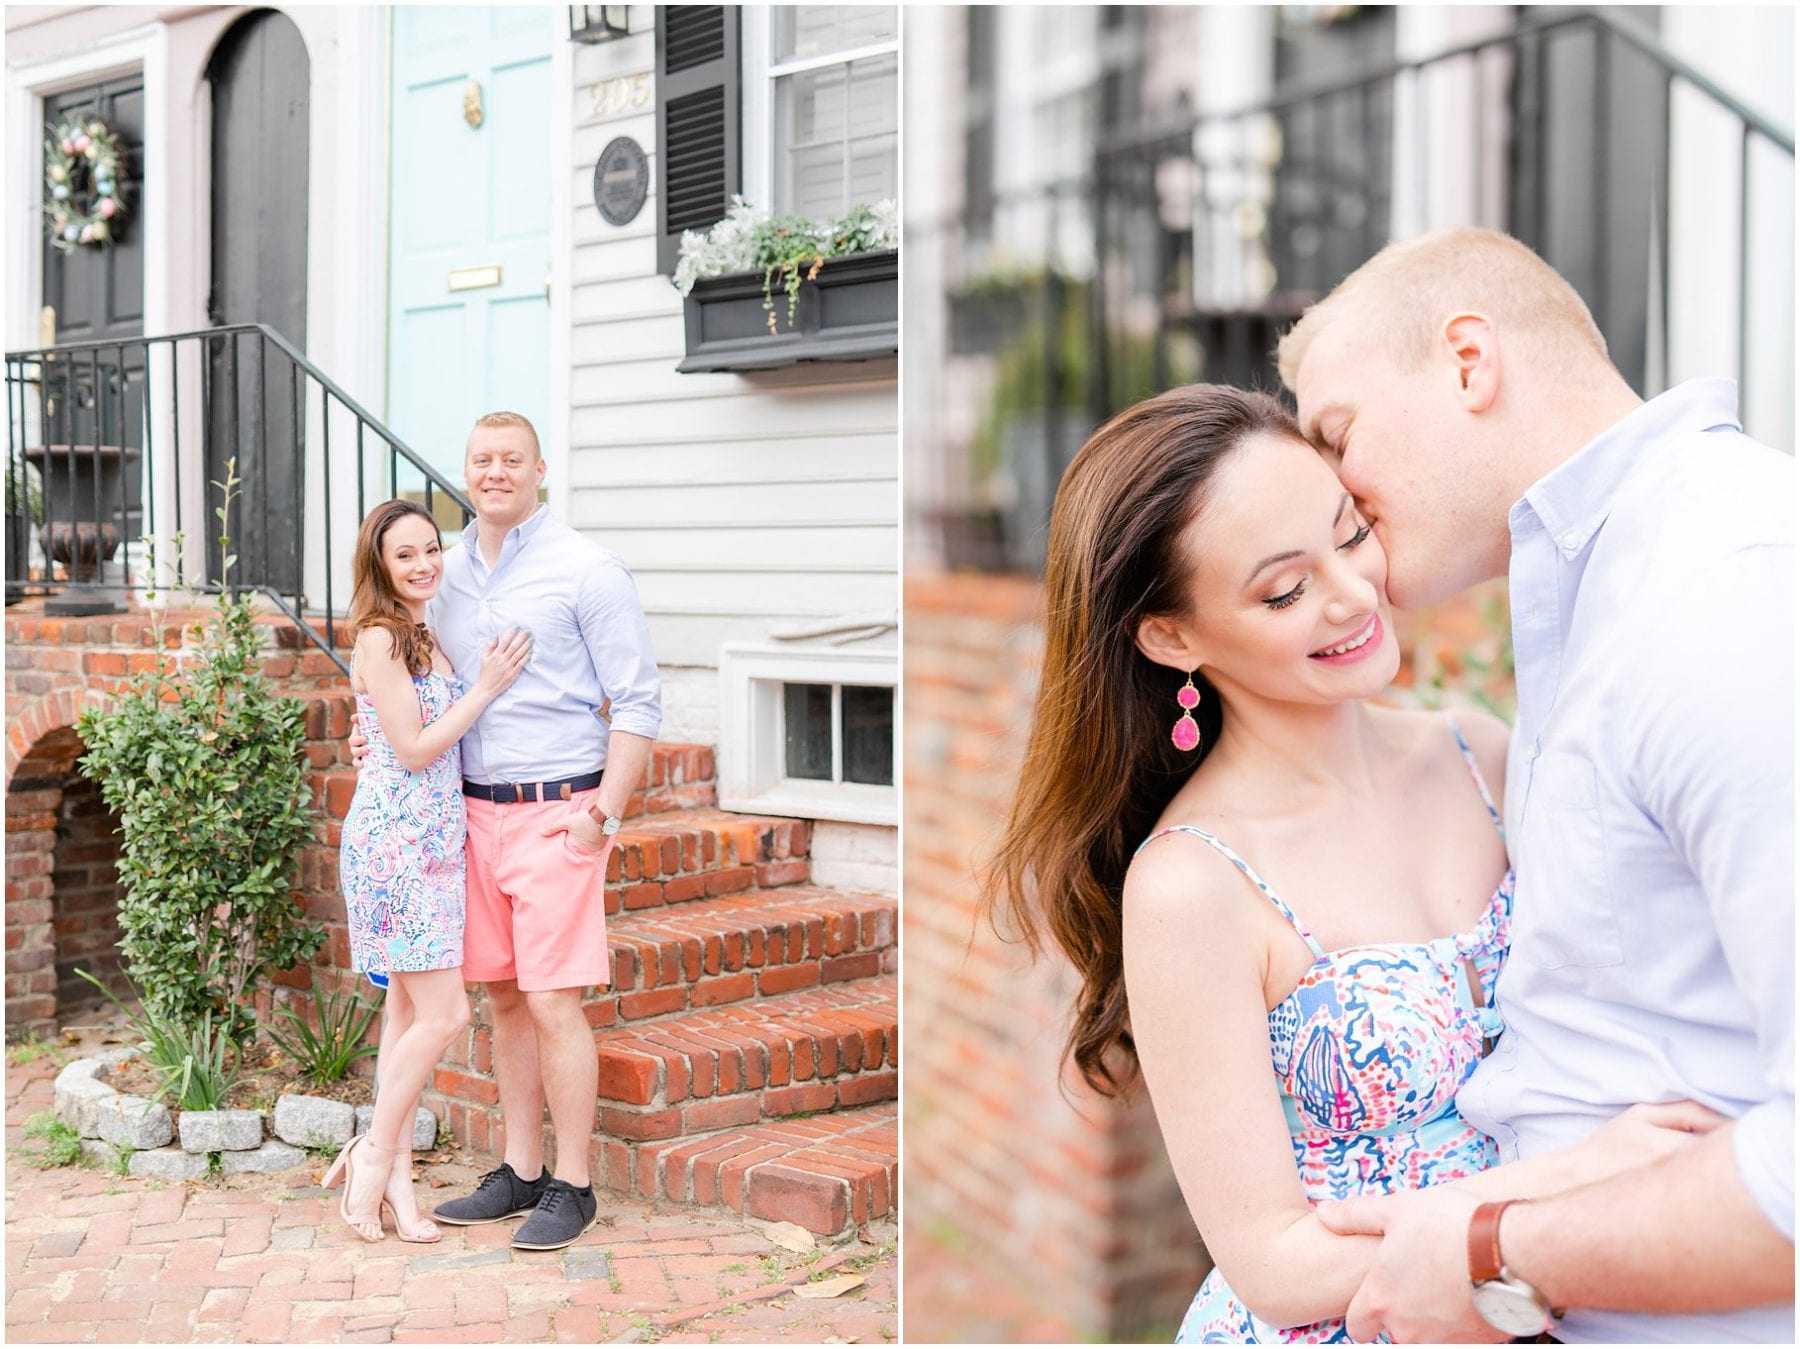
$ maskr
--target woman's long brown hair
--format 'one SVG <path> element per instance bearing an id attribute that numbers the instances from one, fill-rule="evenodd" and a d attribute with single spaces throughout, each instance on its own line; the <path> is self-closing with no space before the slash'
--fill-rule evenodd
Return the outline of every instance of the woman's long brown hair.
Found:
<path id="1" fill-rule="evenodd" d="M 384 539 L 394 524 L 409 516 L 419 516 L 435 524 L 430 514 L 418 503 L 394 498 L 372 509 L 361 524 L 352 559 L 353 590 L 345 626 L 352 642 L 364 628 L 379 628 L 388 632 L 393 642 L 392 649 L 413 675 L 424 674 L 431 669 L 433 641 L 427 626 L 416 623 L 395 589 L 382 557 Z"/>
<path id="2" fill-rule="evenodd" d="M 1045 578 L 1045 642 L 1040 686 L 1018 787 L 1000 846 L 983 879 L 983 907 L 993 922 L 1003 918 L 1038 951 L 1050 939 L 1070 959 L 1083 979 L 1065 1052 L 1097 1091 L 1122 1095 L 1138 1074 L 1123 980 L 1121 898 L 1132 853 L 1220 732 L 1220 702 L 1208 688 L 1194 714 L 1203 734 L 1199 752 L 1179 752 L 1170 739 L 1183 675 L 1147 659 L 1135 644 L 1144 617 L 1187 613 L 1194 558 L 1183 546 L 1183 533 L 1205 504 L 1208 486 L 1224 459 L 1248 437 L 1271 431 L 1300 437 L 1295 420 L 1279 402 L 1265 394 L 1216 385 L 1191 385 L 1166 392 L 1120 412 L 1095 433 L 1071 462 L 1061 481 L 1051 517 Z"/>

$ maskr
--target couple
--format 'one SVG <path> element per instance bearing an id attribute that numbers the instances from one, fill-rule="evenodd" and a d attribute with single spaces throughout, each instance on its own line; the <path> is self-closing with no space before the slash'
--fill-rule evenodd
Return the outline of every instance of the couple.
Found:
<path id="1" fill-rule="evenodd" d="M 323 1184 L 345 1184 L 338 1212 L 363 1239 L 383 1240 L 385 1215 L 402 1241 L 435 1242 L 441 1234 L 416 1208 L 408 1142 L 422 1090 L 443 1053 L 472 1016 L 464 983 L 484 983 L 493 1023 L 493 1060 L 504 1124 L 504 1161 L 471 1194 L 437 1206 L 437 1220 L 466 1226 L 526 1215 L 512 1246 L 548 1251 L 570 1245 L 598 1219 L 588 1168 L 597 1094 L 597 1058 L 581 995 L 610 978 L 603 903 L 606 861 L 660 725 L 659 678 L 634 584 L 620 558 L 581 537 L 537 502 L 546 467 L 529 420 L 500 411 L 479 418 L 466 441 L 465 478 L 477 517 L 447 555 L 432 517 L 416 503 L 396 499 L 374 508 L 362 524 L 354 555 L 352 683 L 363 733 L 350 741 L 362 771 L 343 829 L 339 872 L 348 916 L 353 969 L 388 978 L 373 1122 L 335 1160 Z M 547 1103 L 556 1144 L 554 1171 L 542 1167 L 542 1120 Z"/>
<path id="2" fill-rule="evenodd" d="M 1643 403 L 1609 362 L 1601 335 L 1572 287 L 1514 239 L 1462 228 L 1391 244 L 1302 317 L 1278 351 L 1300 418 L 1264 395 L 1210 385 L 1177 389 L 1122 412 L 1094 434 L 1063 477 L 1050 527 L 1043 680 L 1019 789 L 988 893 L 1034 936 L 1048 930 L 1084 977 L 1068 1049 L 1090 1083 L 1117 1094 L 1143 1073 L 1180 1184 L 1215 1266 L 1186 1315 L 1183 1342 L 1557 1339 L 1793 1342 L 1793 464 L 1741 433 L 1729 382 L 1697 380 Z M 1399 665 L 1389 605 L 1427 606 L 1501 573 L 1509 576 L 1518 694 L 1517 726 L 1374 705 Z"/>

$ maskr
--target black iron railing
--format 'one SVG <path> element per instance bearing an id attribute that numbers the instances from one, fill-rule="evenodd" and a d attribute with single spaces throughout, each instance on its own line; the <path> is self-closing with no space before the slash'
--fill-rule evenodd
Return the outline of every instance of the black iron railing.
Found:
<path id="1" fill-rule="evenodd" d="M 29 594 L 53 595 L 72 610 L 103 611 L 126 592 L 165 591 L 178 584 L 209 591 L 252 589 L 264 595 L 341 666 L 336 621 L 348 594 L 347 564 L 356 529 L 369 506 L 392 495 L 416 498 L 446 530 L 465 525 L 474 513 L 463 494 L 276 331 L 249 323 L 147 338 L 75 343 L 7 354 L 6 582 L 8 603 Z M 228 461 L 241 483 L 230 522 L 230 566 L 221 552 L 218 515 Z"/>
<path id="2" fill-rule="evenodd" d="M 1590 307 L 1618 367 L 1646 397 L 1668 388 L 1672 371 L 1671 270 L 1681 244 L 1669 189 L 1677 126 L 1727 142 L 1736 164 L 1707 206 L 1736 255 L 1719 264 L 1733 301 L 1709 322 L 1724 338 L 1706 373 L 1736 373 L 1745 408 L 1791 405 L 1794 358 L 1791 324 L 1751 338 L 1758 262 L 1792 254 L 1792 234 L 1758 248 L 1752 236 L 1791 209 L 1794 137 L 1615 14 L 1593 11 L 1522 22 L 1509 31 L 1423 58 L 1392 60 L 1353 76 L 1289 88 L 1245 108 L 1197 111 L 1099 134 L 1091 160 L 1066 179 L 973 199 L 950 218 L 907 220 L 908 241 L 922 272 L 935 265 L 948 299 L 946 353 L 993 357 L 989 397 L 969 444 L 952 444 L 949 483 L 966 467 L 974 500 L 911 501 L 916 513 L 938 517 L 941 552 L 954 564 L 1029 571 L 1040 565 L 1050 494 L 1085 433 L 1119 408 L 1169 385 L 1198 379 L 1280 389 L 1272 352 L 1282 329 L 1388 241 L 1437 223 L 1482 224 L 1518 236 L 1568 278 Z M 915 444 L 940 440 L 931 427 L 908 428 Z M 1006 273 L 983 270 L 992 256 L 1006 257 Z M 981 501 L 984 473 L 1002 482 Z"/>

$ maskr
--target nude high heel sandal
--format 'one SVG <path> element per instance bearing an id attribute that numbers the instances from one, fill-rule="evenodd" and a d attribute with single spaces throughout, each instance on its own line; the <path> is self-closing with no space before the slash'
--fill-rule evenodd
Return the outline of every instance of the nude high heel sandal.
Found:
<path id="1" fill-rule="evenodd" d="M 350 1228 L 366 1241 L 375 1242 L 386 1238 L 381 1221 L 381 1207 L 384 1197 L 378 1199 L 372 1211 L 358 1214 L 350 1211 L 348 1204 L 357 1169 L 363 1165 L 391 1169 L 398 1149 L 381 1147 L 363 1134 L 352 1138 L 345 1146 L 321 1179 L 321 1187 L 332 1188 L 342 1177 L 343 1191 L 338 1208 L 339 1215 Z"/>

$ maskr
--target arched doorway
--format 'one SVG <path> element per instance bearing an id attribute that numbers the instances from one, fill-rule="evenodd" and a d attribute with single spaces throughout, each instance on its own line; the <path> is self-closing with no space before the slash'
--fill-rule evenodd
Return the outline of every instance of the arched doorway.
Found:
<path id="1" fill-rule="evenodd" d="M 44 1035 L 95 1008 L 102 998 L 76 971 L 87 969 L 122 997 L 126 992 L 119 951 L 118 822 L 77 762 L 86 749 L 73 728 L 65 726 L 46 732 L 19 763 L 6 790 L 7 858 L 5 936 L 6 958 L 6 1020 L 9 1036 Z"/>
<path id="2" fill-rule="evenodd" d="M 302 36 L 289 16 L 265 8 L 246 15 L 224 33 L 207 67 L 213 106 L 210 321 L 215 325 L 262 323 L 274 329 L 302 352 L 306 347 L 310 62 Z M 297 574 L 299 519 L 304 481 L 294 365 L 278 351 L 246 337 L 215 342 L 210 361 L 212 396 L 206 450 L 207 481 L 222 480 L 225 459 L 234 457 L 245 488 L 244 511 L 234 522 L 235 582 L 292 585 Z M 211 551 L 216 576 L 217 545 Z"/>

